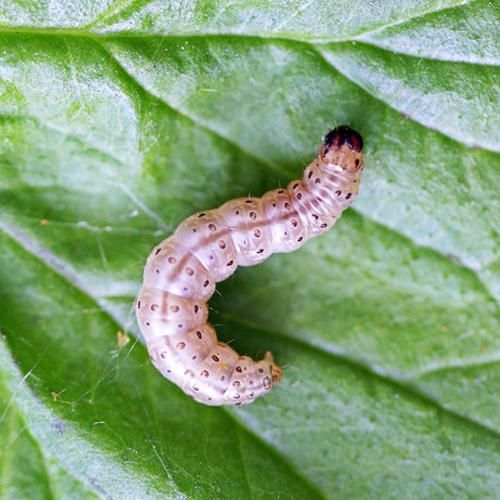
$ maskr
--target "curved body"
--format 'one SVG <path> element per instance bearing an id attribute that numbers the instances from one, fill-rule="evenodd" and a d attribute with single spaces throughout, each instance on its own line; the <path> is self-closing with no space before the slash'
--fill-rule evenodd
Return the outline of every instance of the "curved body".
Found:
<path id="1" fill-rule="evenodd" d="M 184 220 L 172 235 L 154 248 L 147 260 L 144 272 L 144 281 L 136 303 L 137 319 L 153 363 L 165 377 L 175 383 L 186 393 L 197 401 L 208 405 L 239 404 L 249 403 L 267 392 L 281 380 L 281 371 L 268 351 L 262 361 L 254 361 L 246 356 L 240 356 L 228 345 L 218 341 L 214 329 L 207 321 L 208 313 L 207 302 L 214 292 L 216 283 L 233 274 L 237 267 L 258 264 L 274 253 L 292 251 L 302 246 L 308 239 L 324 233 L 329 230 L 356 196 L 363 167 L 362 140 L 360 134 L 343 125 L 330 132 L 320 147 L 317 158 L 305 168 L 302 180 L 290 182 L 287 188 L 270 191 L 261 198 L 237 198 L 216 209 L 197 213 Z"/>

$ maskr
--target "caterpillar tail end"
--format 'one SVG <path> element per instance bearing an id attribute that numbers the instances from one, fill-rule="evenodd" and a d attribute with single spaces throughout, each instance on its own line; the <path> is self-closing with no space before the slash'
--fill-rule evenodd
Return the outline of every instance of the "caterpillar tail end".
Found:
<path id="1" fill-rule="evenodd" d="M 281 380 L 282 376 L 282 371 L 280 367 L 274 362 L 274 358 L 271 352 L 267 351 L 265 355 L 265 361 L 269 363 L 270 365 L 270 369 L 272 380 L 272 387 L 276 386 Z"/>

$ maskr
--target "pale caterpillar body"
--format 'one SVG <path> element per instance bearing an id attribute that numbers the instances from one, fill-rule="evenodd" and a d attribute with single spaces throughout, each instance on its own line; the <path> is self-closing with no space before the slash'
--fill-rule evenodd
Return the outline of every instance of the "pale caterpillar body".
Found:
<path id="1" fill-rule="evenodd" d="M 354 199 L 358 191 L 360 176 L 363 169 L 362 137 L 347 126 L 341 126 L 327 134 L 316 159 L 306 167 L 302 180 L 292 181 L 287 188 L 270 191 L 261 198 L 250 197 L 234 199 L 215 209 L 194 214 L 183 221 L 172 235 L 154 248 L 147 260 L 144 272 L 144 280 L 136 305 L 138 323 L 153 363 L 164 376 L 197 401 L 208 405 L 245 404 L 266 393 L 281 380 L 281 370 L 275 363 L 271 353 L 267 352 L 263 361 L 254 361 L 246 356 L 239 356 L 228 344 L 218 342 L 214 328 L 207 322 L 208 312 L 207 302 L 214 292 L 216 283 L 232 275 L 238 266 L 248 266 L 260 263 L 273 253 L 292 251 L 300 247 L 309 239 L 328 231 Z"/>

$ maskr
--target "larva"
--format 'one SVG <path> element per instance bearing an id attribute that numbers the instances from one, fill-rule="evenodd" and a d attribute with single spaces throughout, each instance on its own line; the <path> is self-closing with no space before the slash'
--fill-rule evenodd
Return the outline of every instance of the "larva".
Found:
<path id="1" fill-rule="evenodd" d="M 341 126 L 328 133 L 319 149 L 317 158 L 305 169 L 302 180 L 292 181 L 286 189 L 278 189 L 268 192 L 261 198 L 252 197 L 235 199 L 226 203 L 219 208 L 194 214 L 183 221 L 172 235 L 154 248 L 145 265 L 143 284 L 136 303 L 137 320 L 153 363 L 165 377 L 175 383 L 186 393 L 197 401 L 208 405 L 245 404 L 270 391 L 281 380 L 281 369 L 275 364 L 271 353 L 267 352 L 263 360 L 255 361 L 246 356 L 240 356 L 228 345 L 217 340 L 215 330 L 207 321 L 208 311 L 207 302 L 214 292 L 216 283 L 229 277 L 238 266 L 248 266 L 260 263 L 273 253 L 292 251 L 300 247 L 309 239 L 328 231 L 354 199 L 358 191 L 360 176 L 363 169 L 362 137 L 347 126 Z"/>

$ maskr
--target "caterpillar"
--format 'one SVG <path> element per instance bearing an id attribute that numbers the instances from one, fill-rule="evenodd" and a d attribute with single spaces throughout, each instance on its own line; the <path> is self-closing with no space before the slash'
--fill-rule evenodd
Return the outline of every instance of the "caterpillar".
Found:
<path id="1" fill-rule="evenodd" d="M 136 317 L 153 363 L 162 374 L 198 402 L 213 406 L 246 404 L 267 393 L 281 381 L 282 372 L 268 351 L 262 361 L 254 361 L 248 356 L 240 356 L 228 345 L 218 341 L 214 328 L 207 322 L 208 312 L 207 302 L 215 290 L 215 284 L 232 275 L 238 266 L 250 266 L 260 263 L 273 253 L 292 251 L 302 246 L 308 239 L 322 234 L 329 230 L 357 195 L 360 177 L 363 168 L 362 137 L 347 126 L 340 126 L 327 134 L 319 149 L 317 158 L 305 168 L 302 180 L 292 181 L 286 189 L 276 189 L 267 193 L 261 198 L 250 197 L 234 199 L 215 209 L 197 213 L 184 220 L 172 235 L 155 247 L 147 259 L 144 271 L 144 280 L 136 301 Z"/>

